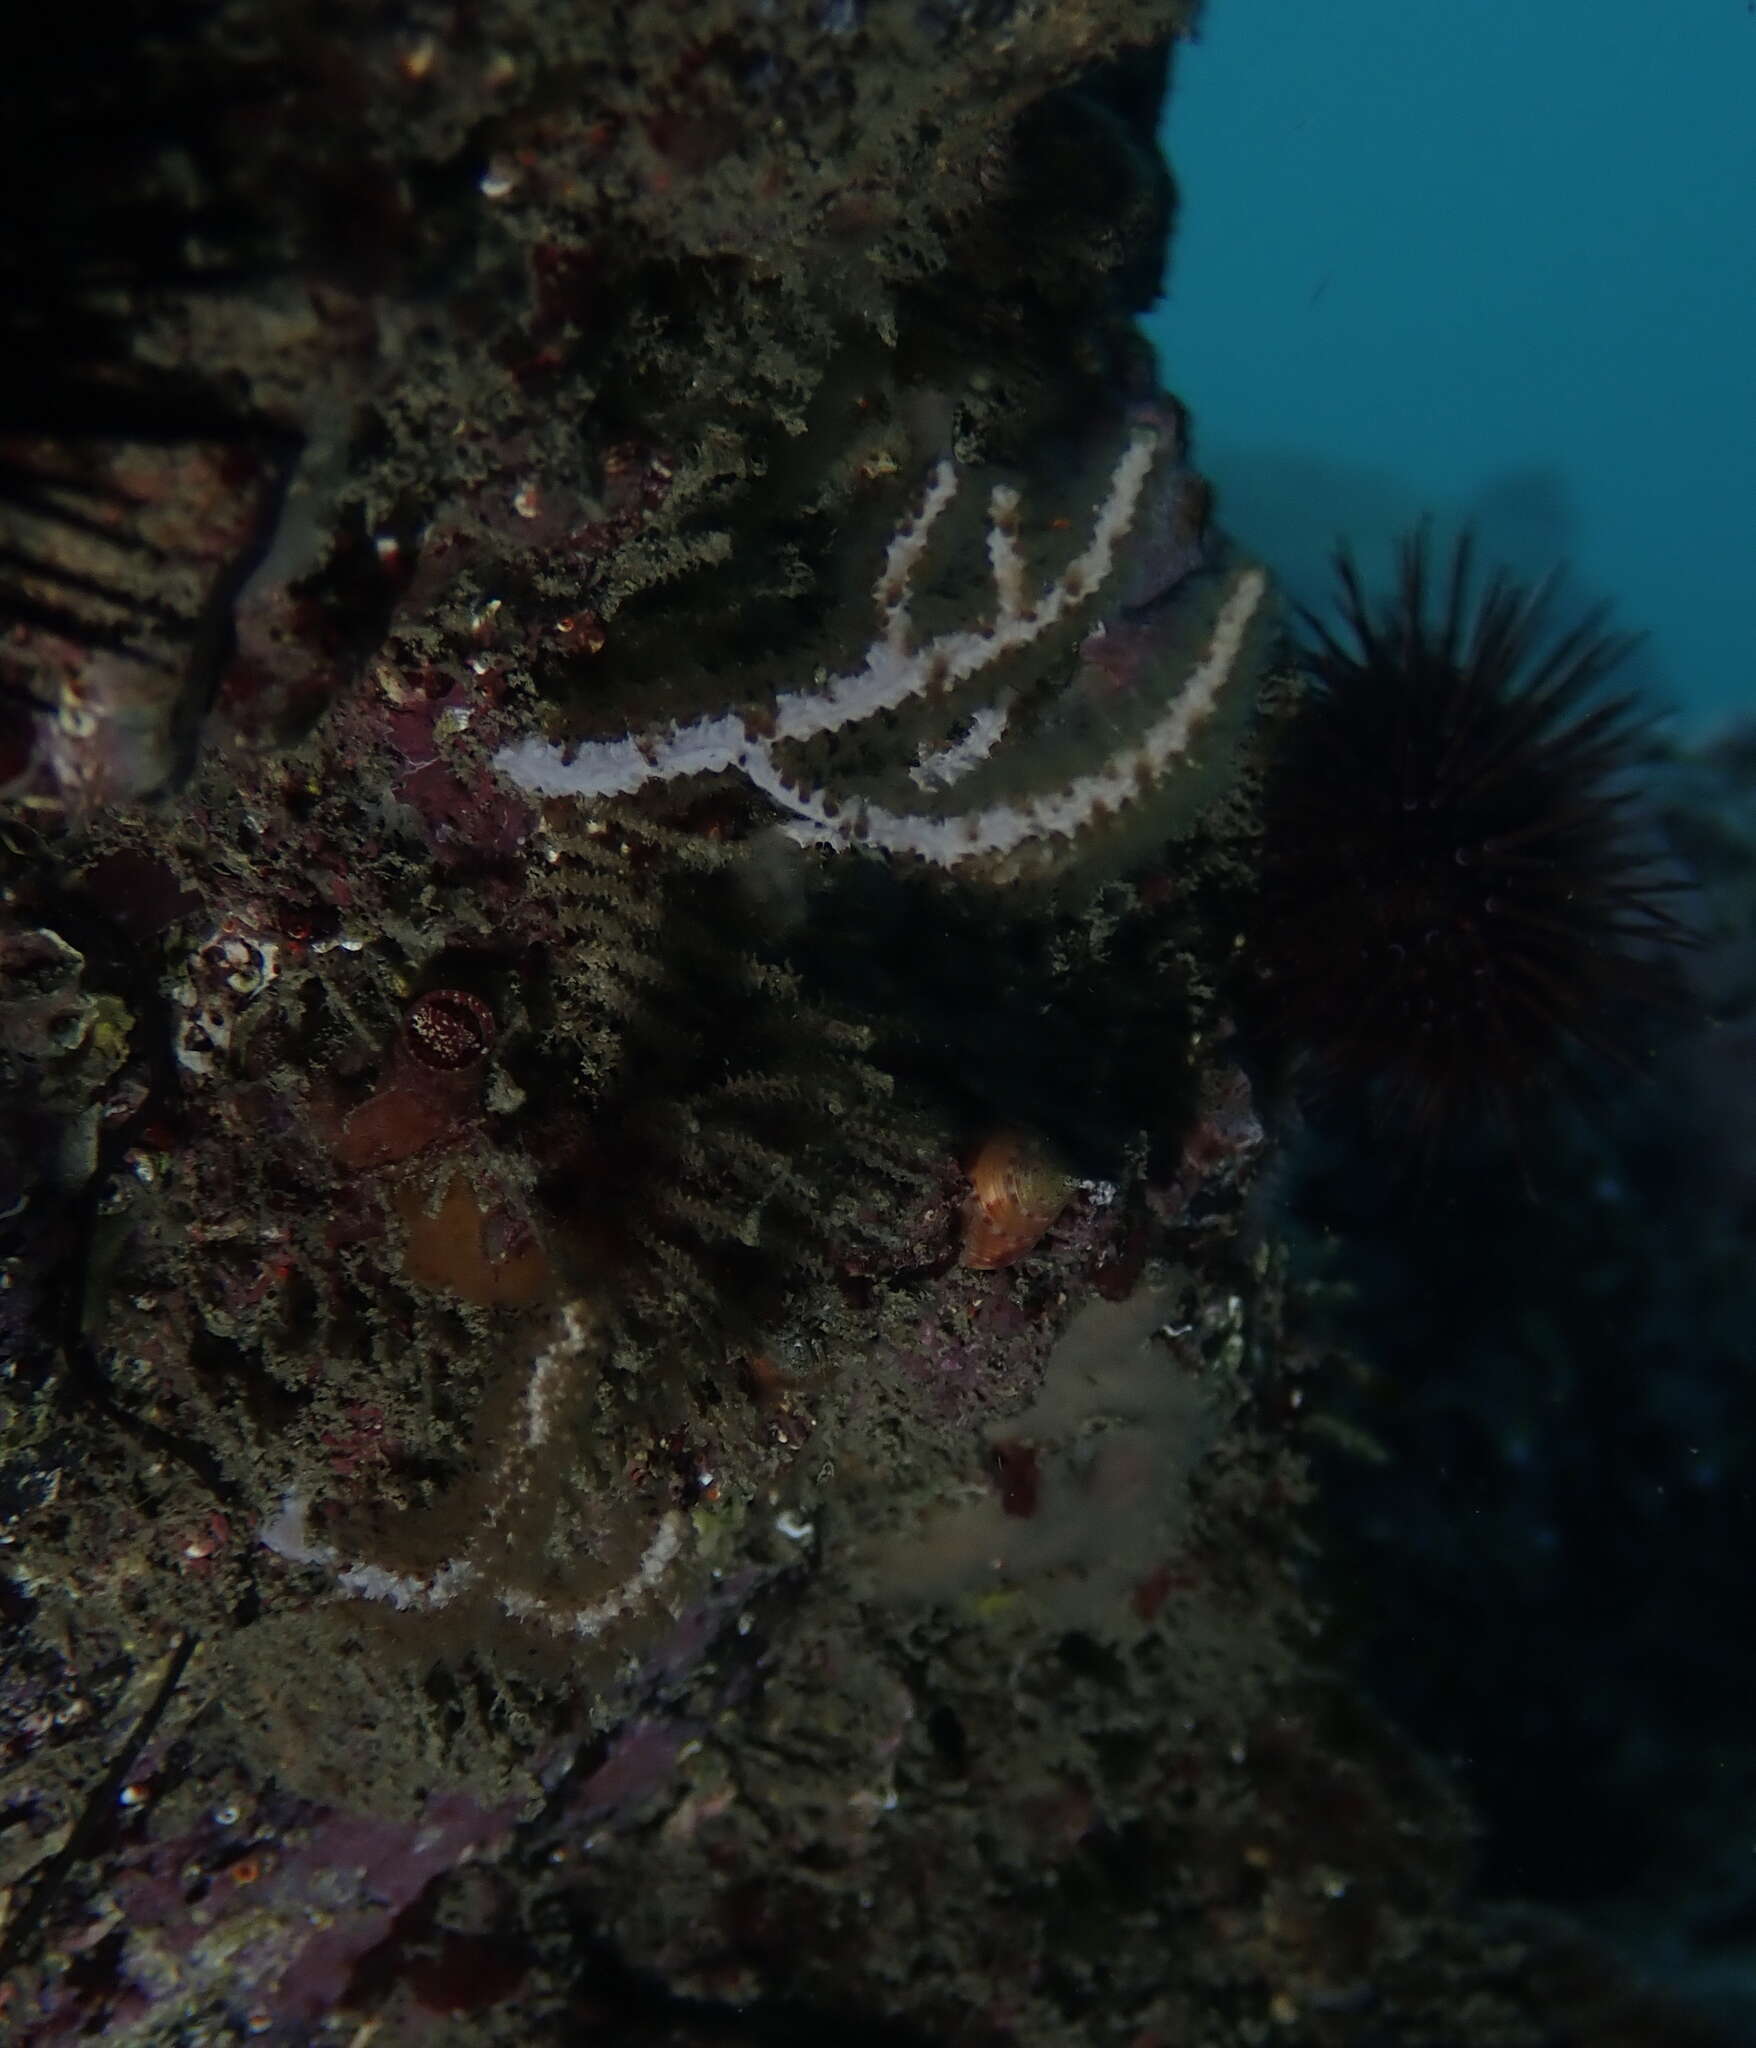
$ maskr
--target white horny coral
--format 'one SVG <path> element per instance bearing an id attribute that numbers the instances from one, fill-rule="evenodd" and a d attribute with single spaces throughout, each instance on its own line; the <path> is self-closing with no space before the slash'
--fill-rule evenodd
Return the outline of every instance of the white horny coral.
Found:
<path id="1" fill-rule="evenodd" d="M 1033 600 L 1017 542 L 1019 494 L 1004 484 L 990 492 L 986 546 L 994 600 L 993 619 L 915 641 L 911 613 L 913 589 L 934 528 L 956 495 L 959 478 L 949 459 L 937 465 L 917 514 L 893 535 L 874 593 L 881 629 L 858 668 L 782 694 L 765 714 L 724 713 L 644 734 L 558 747 L 532 735 L 501 748 L 494 765 L 533 794 L 602 799 L 631 794 L 644 786 L 737 771 L 788 815 L 786 834 L 800 844 L 869 848 L 947 868 L 1008 877 L 1053 858 L 1057 841 L 1073 842 L 1107 819 L 1137 807 L 1197 760 L 1197 742 L 1222 701 L 1248 688 L 1253 631 L 1268 609 L 1269 581 L 1261 567 L 1244 563 L 1225 574 L 1196 649 L 1172 667 L 1169 692 L 1147 718 L 1080 772 L 1071 773 L 1062 735 L 1050 747 L 1009 738 L 1016 690 L 998 681 L 990 699 L 968 711 L 962 738 L 924 753 L 909 774 L 930 799 L 919 808 L 893 809 L 865 795 L 816 787 L 782 765 L 787 750 L 858 727 L 988 675 L 1010 656 L 1030 648 L 1116 579 L 1119 560 L 1168 437 L 1162 418 L 1134 430 L 1115 463 L 1086 546 Z M 1081 649 L 1097 669 L 1119 665 L 1100 624 Z M 1157 641 L 1156 629 L 1124 624 L 1119 633 Z"/>
<path id="2" fill-rule="evenodd" d="M 542 1522 L 556 1468 L 551 1442 L 569 1404 L 577 1403 L 595 1364 L 601 1329 L 583 1303 L 564 1304 L 554 1340 L 536 1355 L 518 1407 L 518 1425 L 488 1475 L 482 1519 L 464 1547 L 426 1570 L 403 1571 L 367 1558 L 351 1559 L 310 1532 L 307 1501 L 294 1491 L 257 1530 L 257 1542 L 289 1563 L 326 1570 L 339 1593 L 407 1612 L 435 1613 L 470 1595 L 482 1596 L 512 1619 L 540 1626 L 557 1636 L 584 1643 L 603 1635 L 629 1613 L 654 1598 L 685 1550 L 688 1523 L 681 1511 L 670 1509 L 655 1518 L 640 1558 L 620 1581 L 587 1599 L 548 1595 L 518 1581 L 515 1567 L 541 1555 L 545 1533 Z"/>

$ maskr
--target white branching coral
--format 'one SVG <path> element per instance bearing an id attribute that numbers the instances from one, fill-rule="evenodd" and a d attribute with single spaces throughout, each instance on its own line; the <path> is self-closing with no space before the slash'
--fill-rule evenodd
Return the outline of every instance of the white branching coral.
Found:
<path id="1" fill-rule="evenodd" d="M 424 1571 L 399 1571 L 377 1560 L 347 1557 L 337 1546 L 312 1537 L 307 1502 L 290 1492 L 257 1533 L 262 1546 L 287 1562 L 327 1570 L 339 1593 L 406 1611 L 435 1613 L 474 1593 L 510 1617 L 582 1643 L 596 1638 L 654 1595 L 682 1554 L 688 1525 L 682 1512 L 670 1509 L 657 1516 L 640 1557 L 623 1578 L 583 1600 L 546 1595 L 518 1582 L 515 1560 L 540 1547 L 540 1534 L 530 1526 L 546 1506 L 544 1456 L 564 1414 L 576 1404 L 599 1356 L 601 1334 L 596 1318 L 578 1302 L 564 1306 L 553 1342 L 536 1354 L 519 1403 L 515 1428 L 487 1478 L 479 1524 L 464 1548 Z"/>
<path id="2" fill-rule="evenodd" d="M 937 465 L 917 513 L 892 536 L 874 593 L 880 628 L 860 667 L 781 694 L 764 712 L 725 712 L 649 733 L 583 742 L 569 751 L 531 735 L 503 747 L 494 765 L 532 794 L 608 800 L 646 787 L 735 771 L 786 814 L 786 834 L 799 843 L 874 850 L 950 869 L 1003 876 L 1017 873 L 1145 801 L 1198 759 L 1198 741 L 1223 700 L 1250 687 L 1252 632 L 1267 609 L 1269 578 L 1257 565 L 1238 564 L 1219 579 L 1192 645 L 1184 631 L 1167 661 L 1162 626 L 1097 627 L 1082 644 L 1080 673 L 1116 671 L 1125 662 L 1103 643 L 1116 631 L 1137 646 L 1132 666 L 1152 671 L 1148 710 L 1077 772 L 1067 772 L 1075 752 L 1054 729 L 1015 736 L 1016 656 L 1039 645 L 1071 615 L 1119 582 L 1125 542 L 1141 521 L 1152 475 L 1171 438 L 1157 416 L 1131 433 L 1115 463 L 1085 547 L 1033 596 L 1019 539 L 1019 493 L 1003 484 L 989 494 L 986 550 L 992 597 L 991 618 L 916 640 L 911 604 L 932 535 L 958 490 L 959 474 L 950 460 Z M 907 773 L 924 798 L 898 809 L 867 793 L 814 785 L 799 756 L 809 743 L 865 728 L 910 706 L 937 703 L 984 682 L 990 694 L 965 710 L 958 735 L 921 747 Z"/>

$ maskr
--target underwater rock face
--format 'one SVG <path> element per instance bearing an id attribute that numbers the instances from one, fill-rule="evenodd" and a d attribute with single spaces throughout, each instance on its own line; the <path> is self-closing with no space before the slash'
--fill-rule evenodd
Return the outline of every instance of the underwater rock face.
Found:
<path id="1" fill-rule="evenodd" d="M 1133 316 L 1158 288 L 1171 188 L 1151 142 L 1181 0 L 1044 8 L 884 0 L 351 10 L 317 30 L 288 0 L 225 0 L 182 38 L 118 11 L 104 73 L 33 42 L 10 78 L 0 149 L 67 162 L 0 335 L 69 334 L 63 360 L 27 350 L 44 430 L 2 451 L 0 514 L 23 525 L 25 569 L 3 581 L 0 1324 L 4 1340 L 0 2010 L 18 2042 L 767 2040 L 867 2023 L 900 2042 L 1359 2041 L 1553 2042 L 1580 1996 L 1565 1943 L 1468 1901 L 1468 1816 L 1331 1662 L 1306 1578 L 1311 1356 L 1284 1340 L 1287 1275 L 1257 1202 L 1272 1147 L 1221 1002 L 1255 847 L 1253 705 L 1269 652 L 1267 578 L 1227 552 Z M 997 1134 L 1029 1133 L 1032 1172 L 996 1171 Z"/>

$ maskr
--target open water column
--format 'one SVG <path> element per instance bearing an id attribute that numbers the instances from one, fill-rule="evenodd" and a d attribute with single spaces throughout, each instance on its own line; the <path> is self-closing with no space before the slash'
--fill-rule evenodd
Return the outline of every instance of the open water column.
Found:
<path id="1" fill-rule="evenodd" d="M 1476 530 L 1486 555 L 1531 576 L 1568 562 L 1576 598 L 1611 602 L 1619 624 L 1647 633 L 1641 677 L 1701 731 L 1756 709 L 1749 595 L 1756 552 L 1756 120 L 1756 13 L 1742 0 L 1689 0 L 1659 16 L 1636 0 L 1549 0 L 1534 8 L 1357 0 L 1322 10 L 1231 0 L 1207 10 L 1198 40 L 1179 53 L 1171 154 L 1184 202 L 1155 335 L 1200 428 L 1200 460 L 1221 491 L 1222 516 L 1309 602 L 1324 592 L 1328 552 L 1345 535 L 1366 565 L 1388 566 L 1390 540 L 1421 516 Z"/>

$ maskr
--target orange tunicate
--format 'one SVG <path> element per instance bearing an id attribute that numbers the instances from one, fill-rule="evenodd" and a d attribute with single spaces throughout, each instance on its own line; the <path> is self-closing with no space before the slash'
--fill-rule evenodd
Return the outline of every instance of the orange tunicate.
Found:
<path id="1" fill-rule="evenodd" d="M 487 1208 L 462 1174 L 453 1175 L 436 1209 L 429 1209 L 427 1190 L 411 1185 L 399 1188 L 394 1199 L 404 1227 L 403 1267 L 408 1278 L 417 1284 L 483 1306 L 527 1306 L 544 1296 L 553 1280 L 549 1260 L 526 1226 L 502 1208 Z"/>
<path id="2" fill-rule="evenodd" d="M 1024 1133 L 1004 1132 L 989 1138 L 977 1152 L 968 1170 L 972 1189 L 963 1206 L 960 1263 L 968 1269 L 991 1270 L 1010 1265 L 1030 1251 L 1060 1216 L 1073 1192 L 1074 1179 L 1040 1141 Z"/>
<path id="3" fill-rule="evenodd" d="M 392 1084 L 358 1105 L 344 1119 L 332 1142 L 332 1153 L 342 1165 L 355 1170 L 367 1170 L 408 1160 L 454 1131 L 457 1123 L 456 1108 L 416 1089 Z"/>

